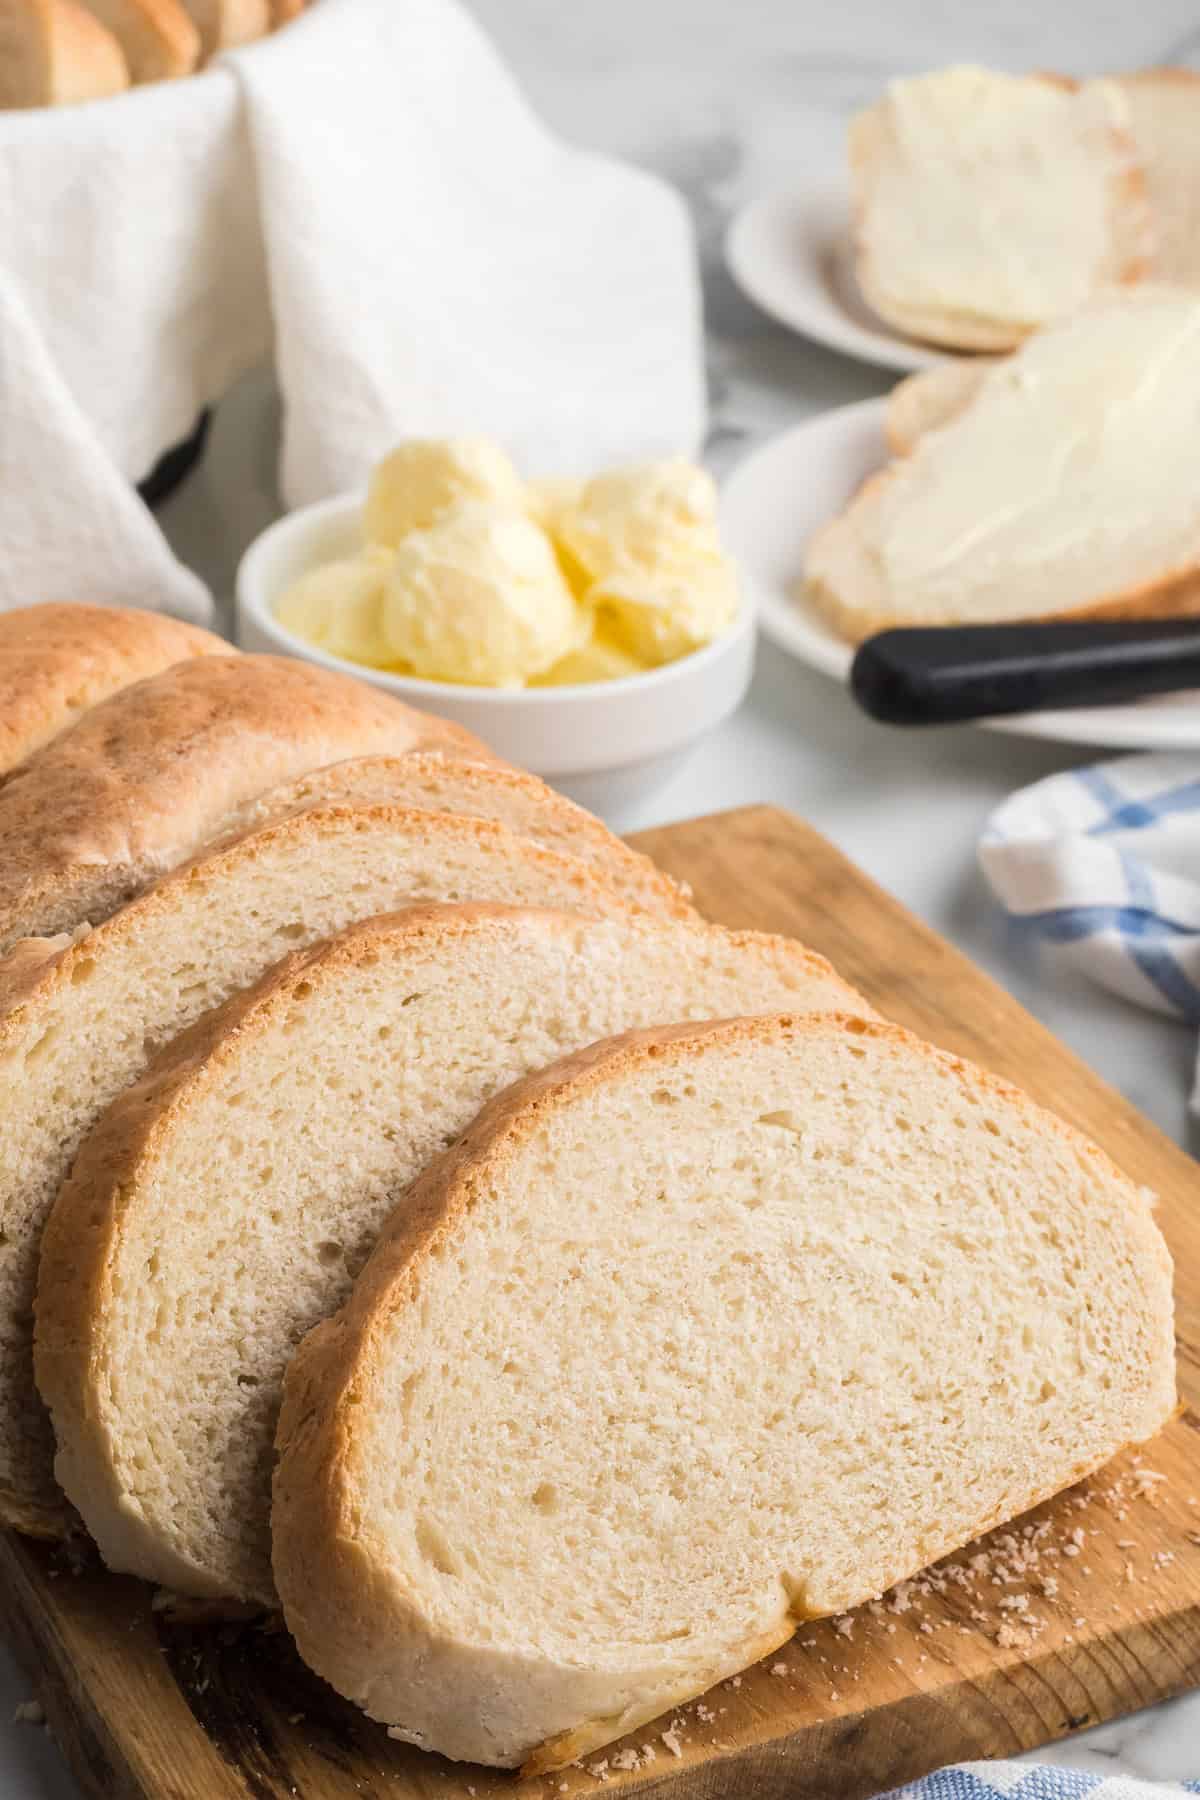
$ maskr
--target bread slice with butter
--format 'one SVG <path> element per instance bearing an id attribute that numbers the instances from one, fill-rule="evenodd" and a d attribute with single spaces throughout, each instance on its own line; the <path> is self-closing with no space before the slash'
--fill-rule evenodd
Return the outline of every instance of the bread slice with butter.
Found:
<path id="1" fill-rule="evenodd" d="M 1143 162 L 1148 195 L 1154 215 L 1157 244 L 1152 266 L 1155 279 L 1200 288 L 1200 72 L 1179 68 L 1157 68 L 1117 78 L 1130 109 L 1130 126 Z"/>
<path id="2" fill-rule="evenodd" d="M 867 481 L 839 516 L 815 534 L 808 547 L 804 570 L 808 597 L 852 641 L 889 626 L 1003 622 L 1037 618 L 1108 618 L 1200 613 L 1200 480 L 1195 457 L 1195 422 L 1200 413 L 1200 294 L 1148 286 L 1094 301 L 1073 319 L 1043 329 L 1022 350 L 986 371 L 974 396 L 939 428 L 920 438 L 910 452 Z"/>
<path id="3" fill-rule="evenodd" d="M 611 1741 L 770 1653 L 806 1619 L 846 1611 L 1073 1482 L 1164 1425 L 1175 1404 L 1170 1257 L 1141 1191 L 1083 1138 L 1010 1087 L 888 1025 L 827 1015 L 690 1025 L 611 1040 L 509 1088 L 404 1196 L 341 1312 L 305 1338 L 286 1374 L 273 1517 L 275 1573 L 287 1623 L 312 1668 L 403 1739 L 449 1756 L 544 1773 Z"/>
<path id="4" fill-rule="evenodd" d="M 48 107 L 110 97 L 129 88 L 130 75 L 125 56 L 115 37 L 82 5 L 73 0 L 0 0 L 0 109 Z"/>
<path id="5" fill-rule="evenodd" d="M 22 937 L 49 935 L 99 921 L 210 841 L 240 827 L 242 811 L 268 788 L 349 756 L 427 749 L 487 761 L 491 755 L 479 741 L 452 723 L 421 713 L 355 679 L 281 656 L 214 656 L 190 659 L 110 696 L 49 742 L 0 785 L 0 953 Z"/>
<path id="6" fill-rule="evenodd" d="M 886 397 L 884 431 L 888 449 L 894 456 L 907 455 L 927 432 L 938 428 L 961 411 L 975 395 L 996 358 L 981 356 L 975 358 L 943 362 L 904 378 Z"/>
<path id="7" fill-rule="evenodd" d="M 37 1372 L 58 1441 L 57 1474 L 112 1568 L 140 1574 L 184 1593 L 274 1603 L 269 1526 L 272 1445 L 285 1364 L 301 1334 L 342 1303 L 383 1222 L 413 1176 L 509 1081 L 613 1030 L 662 1020 L 773 1010 L 868 1009 L 822 960 L 788 940 L 645 918 L 594 922 L 563 913 L 474 905 L 425 909 L 368 921 L 286 961 L 167 1048 L 135 1086 L 112 1106 L 82 1147 L 45 1232 L 38 1285 Z M 205 1370 L 203 1397 L 195 1394 L 196 1369 Z"/>
<path id="8" fill-rule="evenodd" d="M 41 1226 L 77 1149 L 101 1111 L 143 1070 L 151 1054 L 210 1008 L 259 978 L 281 956 L 361 918 L 409 904 L 477 899 L 575 909 L 592 916 L 628 917 L 634 906 L 598 869 L 543 849 L 490 821 L 379 805 L 311 809 L 246 837 L 181 869 L 88 934 L 24 946 L 0 965 L 0 1521 L 53 1536 L 68 1516 L 52 1477 L 51 1434 L 33 1388 L 31 1315 Z"/>
<path id="9" fill-rule="evenodd" d="M 1108 284 L 1136 282 L 1149 272 L 1156 244 L 1141 158 L 1130 127 L 1130 104 L 1119 86 L 1106 80 L 1076 85 L 1041 76 L 1016 77 L 973 67 L 956 67 L 892 83 L 882 101 L 853 120 L 850 137 L 858 276 L 864 295 L 884 320 L 913 337 L 963 350 L 1010 349 L 1046 322 L 1065 316 Z"/>

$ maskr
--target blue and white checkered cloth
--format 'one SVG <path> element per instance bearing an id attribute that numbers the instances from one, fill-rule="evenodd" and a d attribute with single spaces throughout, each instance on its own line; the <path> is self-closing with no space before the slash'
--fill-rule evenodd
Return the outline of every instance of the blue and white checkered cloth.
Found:
<path id="1" fill-rule="evenodd" d="M 1167 1800 L 1167 1796 L 1200 1793 L 1200 1780 L 1181 1784 L 1148 1783 L 1122 1775 L 1107 1776 L 1054 1765 L 1032 1765 L 1014 1762 L 989 1762 L 954 1766 L 894 1791 L 886 1800 Z"/>
<path id="2" fill-rule="evenodd" d="M 1038 939 L 1051 957 L 1069 963 L 1099 983 L 1131 1001 L 1200 1026 L 1200 764 L 1194 756 L 1130 756 L 1055 776 L 1016 793 L 991 817 L 979 850 L 984 873 L 1009 914 Z"/>

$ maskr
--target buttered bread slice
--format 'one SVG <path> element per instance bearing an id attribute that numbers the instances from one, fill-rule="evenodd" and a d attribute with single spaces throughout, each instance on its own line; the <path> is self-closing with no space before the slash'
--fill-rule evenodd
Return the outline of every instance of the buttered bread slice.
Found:
<path id="1" fill-rule="evenodd" d="M 1129 100 L 1116 83 L 1095 80 L 1079 85 L 1040 76 L 1018 77 L 963 65 L 892 83 L 880 103 L 854 118 L 850 138 L 858 276 L 864 295 L 880 316 L 906 333 L 931 342 L 968 350 L 1010 349 L 1041 325 L 1067 315 L 1107 285 L 1139 280 L 1149 272 L 1156 239 L 1139 152 L 1131 133 Z"/>
<path id="2" fill-rule="evenodd" d="M 343 1310 L 304 1340 L 287 1373 L 274 1492 L 274 1565 L 287 1623 L 310 1666 L 399 1737 L 451 1757 L 544 1772 L 612 1740 L 771 1652 L 804 1620 L 852 1607 L 1077 1479 L 1164 1424 L 1174 1405 L 1171 1269 L 1149 1202 L 1098 1150 L 1014 1090 L 888 1025 L 826 1017 L 725 1022 L 636 1035 L 589 1050 L 502 1093 L 397 1208 Z"/>
<path id="3" fill-rule="evenodd" d="M 22 937 L 70 931 L 83 922 L 96 923 L 214 838 L 239 827 L 241 810 L 270 787 L 349 756 L 423 748 L 489 760 L 485 746 L 451 723 L 415 711 L 364 683 L 286 657 L 214 656 L 190 659 L 112 695 L 47 744 L 0 785 L 0 952 Z"/>
<path id="4" fill-rule="evenodd" d="M 1039 332 L 1021 351 L 989 367 L 973 396 L 856 494 L 843 513 L 810 540 L 805 563 L 806 591 L 845 636 L 856 640 L 889 626 L 1003 622 L 1039 618 L 1154 616 L 1200 612 L 1200 476 L 1193 450 L 1200 407 L 1200 294 L 1148 287 L 1095 301 L 1074 318 Z"/>
<path id="5" fill-rule="evenodd" d="M 53 1478 L 51 1433 L 32 1381 L 32 1312 L 38 1251 L 44 1219 L 82 1139 L 111 1100 L 142 1072 L 151 1053 L 206 1011 L 256 979 L 282 955 L 358 919 L 415 902 L 480 899 L 575 908 L 593 915 L 627 916 L 633 908 L 625 895 L 593 867 L 534 845 L 492 822 L 382 805 L 314 810 L 293 816 L 174 873 L 79 940 L 24 945 L 0 966 L 0 1521 L 54 1536 L 69 1516 Z"/>
<path id="6" fill-rule="evenodd" d="M 1167 67 L 1143 71 L 1117 78 L 1130 108 L 1130 126 L 1144 165 L 1148 196 L 1153 210 L 1156 238 L 1153 272 L 1155 279 L 1200 288 L 1200 73 L 1190 69 Z"/>
<path id="7" fill-rule="evenodd" d="M 562 914 L 466 906 L 374 919 L 287 961 L 172 1044 L 94 1128 L 57 1200 L 43 1243 L 37 1302 L 37 1378 L 54 1420 L 58 1476 L 112 1568 L 137 1573 L 185 1593 L 272 1603 L 269 1516 L 273 1438 L 285 1364 L 302 1333 L 342 1303 L 383 1222 L 408 1183 L 501 1086 L 576 1047 L 631 1024 L 762 1010 L 867 1007 L 822 960 L 787 940 L 645 919 L 594 923 Z M 502 1279 L 489 1305 L 505 1307 Z"/>

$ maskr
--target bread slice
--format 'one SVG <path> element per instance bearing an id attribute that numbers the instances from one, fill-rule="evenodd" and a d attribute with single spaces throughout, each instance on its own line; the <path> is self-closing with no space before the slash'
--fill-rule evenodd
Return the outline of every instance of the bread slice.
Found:
<path id="1" fill-rule="evenodd" d="M 0 953 L 21 937 L 47 935 L 100 921 L 163 872 L 239 825 L 241 810 L 268 788 L 320 766 L 360 754 L 427 748 L 487 760 L 487 750 L 456 725 L 414 711 L 362 682 L 287 658 L 245 656 L 193 658 L 109 697 L 0 783 Z"/>
<path id="2" fill-rule="evenodd" d="M 879 316 L 913 337 L 963 350 L 1011 349 L 1042 324 L 1067 315 L 1108 284 L 1134 282 L 1148 273 L 1154 248 L 1154 227 L 1126 97 L 1112 81 L 1074 84 L 1040 76 L 1015 77 L 972 67 L 956 67 L 892 83 L 882 101 L 852 121 L 850 140 L 859 284 Z"/>
<path id="3" fill-rule="evenodd" d="M 903 458 L 866 482 L 842 513 L 809 541 L 805 570 L 808 595 L 846 637 L 857 640 L 889 626 L 1003 622 L 1037 618 L 1164 616 L 1200 612 L 1200 485 L 1192 452 L 1200 403 L 1200 295 L 1148 286 L 1093 302 L 1073 319 L 1047 328 L 985 374 L 973 399 Z"/>
<path id="4" fill-rule="evenodd" d="M 597 869 L 531 845 L 496 823 L 383 806 L 315 809 L 253 834 L 176 872 L 104 924 L 72 942 L 23 947 L 15 973 L 0 963 L 0 1521 L 52 1536 L 63 1528 L 66 1512 L 52 1477 L 51 1435 L 33 1389 L 31 1312 L 42 1223 L 80 1143 L 107 1104 L 142 1072 L 151 1054 L 207 1010 L 257 978 L 284 954 L 362 917 L 412 903 L 480 898 L 508 903 L 572 907 L 593 915 L 628 916 L 632 905 Z"/>
<path id="5" fill-rule="evenodd" d="M 960 413 L 975 396 L 989 370 L 996 365 L 997 358 L 981 356 L 969 360 L 947 361 L 905 377 L 888 394 L 885 404 L 885 437 L 888 450 L 895 456 L 907 455 L 927 432 L 938 428 Z"/>
<path id="6" fill-rule="evenodd" d="M 1157 68 L 1118 78 L 1130 109 L 1130 126 L 1144 166 L 1148 197 L 1153 211 L 1157 242 L 1152 269 L 1157 280 L 1200 287 L 1200 73 L 1182 68 Z"/>
<path id="7" fill-rule="evenodd" d="M 76 604 L 43 604 L 0 613 L 0 775 L 15 766 L 97 703 L 122 688 L 194 656 L 235 655 L 234 647 L 213 634 L 158 613 L 123 608 Z M 9 67 L 0 51 L 0 73 Z"/>
<path id="8" fill-rule="evenodd" d="M 593 816 L 530 774 L 504 765 L 449 761 L 437 753 L 413 751 L 401 757 L 366 757 L 328 766 L 268 792 L 244 811 L 243 824 L 249 830 L 307 806 L 388 801 L 399 805 L 496 820 L 534 842 L 597 866 L 633 901 L 651 911 L 682 918 L 696 917 L 684 892 L 647 857 L 633 850 Z"/>
<path id="9" fill-rule="evenodd" d="M 198 65 L 200 50 L 199 34 L 181 0 L 83 0 L 89 11 L 115 37 L 124 53 L 132 81 L 136 84 L 176 78 L 191 73 Z"/>
<path id="10" fill-rule="evenodd" d="M 186 8 L 200 36 L 200 58 L 202 62 L 223 51 L 260 38 L 271 28 L 271 10 L 269 0 L 185 0 Z"/>
<path id="11" fill-rule="evenodd" d="M 0 109 L 45 107 L 108 97 L 123 91 L 130 85 L 129 71 L 119 43 L 84 7 L 73 0 L 0 0 Z"/>
<path id="12" fill-rule="evenodd" d="M 821 1015 L 687 1026 L 609 1041 L 511 1087 L 418 1182 L 393 1215 L 343 1311 L 305 1338 L 287 1373 L 274 1492 L 274 1566 L 286 1620 L 310 1666 L 400 1737 L 453 1757 L 543 1772 L 611 1740 L 739 1670 L 787 1639 L 800 1621 L 850 1608 L 1072 1482 L 1160 1427 L 1174 1407 L 1171 1264 L 1149 1202 L 1096 1148 L 1014 1090 L 889 1025 Z"/>
<path id="13" fill-rule="evenodd" d="M 592 922 L 558 913 L 460 905 L 373 919 L 287 961 L 176 1040 L 110 1109 L 84 1144 L 45 1230 L 37 1296 L 37 1375 L 58 1439 L 56 1473 L 112 1568 L 140 1574 L 182 1593 L 273 1603 L 269 1526 L 272 1447 L 285 1363 L 303 1332 L 339 1306 L 405 1184 L 508 1082 L 581 1045 L 628 1025 L 780 1008 L 866 1007 L 820 958 L 785 940 L 650 919 Z"/>

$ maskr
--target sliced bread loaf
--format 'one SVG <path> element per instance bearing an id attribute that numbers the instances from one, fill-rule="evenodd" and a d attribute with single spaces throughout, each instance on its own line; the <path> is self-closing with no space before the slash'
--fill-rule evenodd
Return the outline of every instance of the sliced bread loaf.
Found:
<path id="1" fill-rule="evenodd" d="M 526 772 L 503 765 L 450 760 L 436 753 L 413 751 L 401 757 L 363 757 L 331 765 L 272 790 L 244 810 L 242 824 L 249 830 L 296 810 L 315 805 L 383 802 L 496 820 L 530 840 L 598 866 L 637 903 L 655 912 L 681 917 L 696 916 L 681 889 L 645 856 L 633 850 L 592 815 Z"/>
<path id="2" fill-rule="evenodd" d="M 254 656 L 192 658 L 108 697 L 0 782 L 0 952 L 22 937 L 72 930 L 82 922 L 96 923 L 210 840 L 238 827 L 241 809 L 269 788 L 320 766 L 360 754 L 427 748 L 487 759 L 485 747 L 450 723 L 419 713 L 363 683 L 292 659 Z"/>
<path id="3" fill-rule="evenodd" d="M 1152 271 L 1157 280 L 1200 287 L 1200 73 L 1184 68 L 1157 68 L 1118 78 L 1130 110 L 1130 126 L 1143 163 L 1157 240 Z"/>
<path id="4" fill-rule="evenodd" d="M 806 556 L 807 591 L 843 634 L 855 640 L 887 626 L 1001 622 L 1026 618 L 1152 616 L 1200 611 L 1200 483 L 1193 452 L 1200 401 L 1200 294 L 1150 287 L 1097 300 L 1070 320 L 1048 327 L 985 373 L 973 398 L 904 457 L 863 485 L 842 514 L 812 538 Z"/>
<path id="5" fill-rule="evenodd" d="M 130 77 L 125 57 L 116 39 L 77 0 L 0 0 L 0 108 L 31 108 L 68 104 L 116 95 L 130 87 Z M 0 714 L 0 746 L 3 741 L 5 720 Z"/>
<path id="6" fill-rule="evenodd" d="M 115 607 L 68 604 L 43 604 L 0 613 L 0 774 L 8 771 L 110 694 L 180 662 L 198 656 L 235 655 L 234 646 L 210 633 L 158 613 Z"/>
<path id="7" fill-rule="evenodd" d="M 756 1011 L 856 1006 L 869 1010 L 821 959 L 784 940 L 648 919 L 592 923 L 562 913 L 448 907 L 372 920 L 283 963 L 175 1041 L 110 1109 L 84 1144 L 45 1231 L 37 1290 L 37 1380 L 55 1423 L 57 1475 L 112 1568 L 138 1573 L 184 1593 L 272 1603 L 269 1518 L 273 1438 L 285 1364 L 303 1332 L 339 1306 L 403 1188 L 506 1082 L 628 1024 Z"/>
<path id="8" fill-rule="evenodd" d="M 343 1311 L 304 1340 L 286 1375 L 273 1515 L 275 1573 L 287 1623 L 312 1668 L 403 1738 L 453 1757 L 544 1772 L 609 1741 L 747 1665 L 787 1639 L 799 1622 L 852 1607 L 1085 1474 L 1164 1423 L 1174 1404 L 1171 1265 L 1146 1195 L 1083 1139 L 1012 1089 L 887 1025 L 828 1017 L 727 1022 L 631 1036 L 593 1048 L 502 1093 L 397 1208 Z"/>
<path id="9" fill-rule="evenodd" d="M 1125 95 L 1112 81 L 1073 84 L 1039 76 L 1016 77 L 973 67 L 955 67 L 892 83 L 882 101 L 853 120 L 850 142 L 860 286 L 879 316 L 915 337 L 961 349 L 1010 349 L 1045 322 L 1065 316 L 1105 286 L 1138 280 L 1148 273 L 1154 246 L 1153 222 Z"/>
<path id="10" fill-rule="evenodd" d="M 106 1105 L 143 1070 L 151 1053 L 207 1010 L 252 981 L 283 954 L 360 918 L 415 902 L 481 898 L 626 916 L 631 903 L 594 868 L 530 844 L 496 823 L 380 806 L 305 811 L 170 875 L 144 896 L 74 943 L 24 947 L 14 974 L 0 984 L 0 1430 L 0 1520 L 52 1535 L 63 1526 L 64 1505 L 52 1477 L 52 1442 L 32 1377 L 32 1308 L 42 1222 L 81 1140 Z"/>

